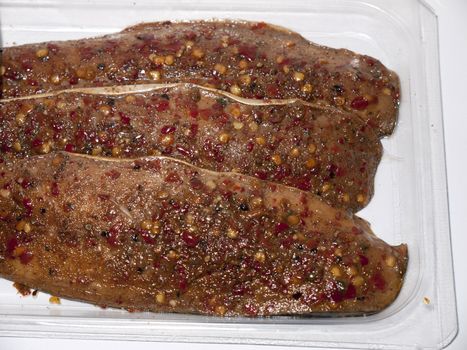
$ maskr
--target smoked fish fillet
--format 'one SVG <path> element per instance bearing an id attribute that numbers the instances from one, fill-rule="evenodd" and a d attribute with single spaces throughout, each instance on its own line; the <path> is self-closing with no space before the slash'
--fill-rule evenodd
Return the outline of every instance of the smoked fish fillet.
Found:
<path id="1" fill-rule="evenodd" d="M 243 99 L 227 93 L 185 84 L 144 86 L 125 86 L 118 91 L 114 88 L 98 88 L 75 90 L 66 90 L 41 97 L 37 96 L 0 102 L 0 158 L 14 160 L 58 150 L 98 156 L 102 155 L 117 158 L 132 158 L 151 155 L 161 155 L 173 157 L 206 169 L 225 172 L 233 171 L 284 184 L 317 194 L 330 204 L 355 212 L 364 207 L 372 197 L 374 178 L 382 153 L 381 142 L 372 129 L 350 113 L 333 108 L 314 105 L 297 100 L 260 101 Z"/>
<path id="2" fill-rule="evenodd" d="M 189 313 L 225 316 L 251 316 L 329 314 L 366 314 L 380 311 L 392 303 L 400 291 L 407 263 L 407 249 L 405 245 L 391 246 L 376 237 L 365 221 L 342 210 L 330 207 L 312 194 L 289 187 L 234 173 L 219 173 L 201 169 L 180 161 L 163 157 L 128 159 L 101 158 L 62 152 L 28 158 L 3 165 L 0 180 L 0 276 L 53 295 L 80 300 L 98 305 L 142 311 Z"/>
<path id="3" fill-rule="evenodd" d="M 96 87 L 158 82 L 171 83 L 178 82 L 193 83 L 231 92 L 242 97 L 261 99 L 278 99 L 299 98 L 306 101 L 327 104 L 355 113 L 371 126 L 381 136 L 391 134 L 396 124 L 400 94 L 400 86 L 398 76 L 374 58 L 343 49 L 335 49 L 312 43 L 300 35 L 284 28 L 262 22 L 232 21 L 205 21 L 173 22 L 142 23 L 128 28 L 119 33 L 88 39 L 39 43 L 3 48 L 1 65 L 3 98 L 17 97 L 77 87 Z"/>

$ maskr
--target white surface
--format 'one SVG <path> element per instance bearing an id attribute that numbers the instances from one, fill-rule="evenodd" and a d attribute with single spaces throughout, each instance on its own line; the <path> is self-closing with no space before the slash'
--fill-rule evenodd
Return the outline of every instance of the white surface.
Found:
<path id="1" fill-rule="evenodd" d="M 467 167 L 464 154 L 467 150 L 467 144 L 461 135 L 462 131 L 467 130 L 467 116 L 461 112 L 461 103 L 467 98 L 465 86 L 467 75 L 466 70 L 461 68 L 461 62 L 467 62 L 467 45 L 457 47 L 467 33 L 467 24 L 464 19 L 467 14 L 467 2 L 461 0 L 437 1 L 430 1 L 439 15 L 440 24 L 441 59 L 446 143 L 452 232 L 458 301 L 458 309 L 466 312 L 459 311 L 459 323 L 460 333 L 456 340 L 449 346 L 447 350 L 467 350 L 467 336 L 464 331 L 467 315 L 467 304 L 461 296 L 467 294 L 467 287 L 466 274 L 461 275 L 463 250 L 467 242 L 462 228 L 467 227 L 467 220 L 463 211 L 463 200 L 467 194 L 467 183 L 462 181 Z M 126 343 L 122 342 L 51 340 L 4 338 L 0 338 L 0 350 L 7 349 L 29 349 L 35 347 L 50 349 L 76 349 L 84 347 L 107 349 L 123 349 L 130 345 L 132 349 L 156 349 L 164 347 L 170 349 L 181 349 L 188 346 L 193 349 L 281 349 L 277 347 L 229 346 L 165 343 Z"/>

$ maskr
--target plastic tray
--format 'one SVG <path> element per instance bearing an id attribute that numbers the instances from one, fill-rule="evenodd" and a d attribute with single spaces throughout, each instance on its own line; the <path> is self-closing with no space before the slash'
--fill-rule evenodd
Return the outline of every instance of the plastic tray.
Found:
<path id="1" fill-rule="evenodd" d="M 377 174 L 374 200 L 360 215 L 371 222 L 375 233 L 391 244 L 408 243 L 410 259 L 406 280 L 398 298 L 389 308 L 378 314 L 366 317 L 328 318 L 301 318 L 283 317 L 262 319 L 224 318 L 167 314 L 133 313 L 112 309 L 104 310 L 90 305 L 63 300 L 61 305 L 49 305 L 48 296 L 41 293 L 37 298 L 19 296 L 8 281 L 0 280 L 0 335 L 19 336 L 211 342 L 230 343 L 271 344 L 341 348 L 416 349 L 439 349 L 450 343 L 457 333 L 457 324 L 448 213 L 440 90 L 436 14 L 422 2 L 414 0 L 318 0 L 314 1 L 246 0 L 152 1 L 148 0 L 56 1 L 28 1 L 0 0 L 1 46 L 52 40 L 79 38 L 117 31 L 128 25 L 144 21 L 222 18 L 261 20 L 289 27 L 315 42 L 334 47 L 344 47 L 376 57 L 400 75 L 402 87 L 402 98 L 399 123 L 395 133 L 384 141 L 385 153 Z"/>

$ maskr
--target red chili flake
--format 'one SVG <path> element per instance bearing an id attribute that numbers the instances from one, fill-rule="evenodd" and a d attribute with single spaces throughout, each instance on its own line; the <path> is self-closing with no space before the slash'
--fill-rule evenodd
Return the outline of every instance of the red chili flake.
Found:
<path id="1" fill-rule="evenodd" d="M 216 102 L 212 107 L 213 109 L 209 108 L 199 110 L 199 117 L 200 115 L 201 119 L 206 120 L 210 119 L 210 118 L 215 116 L 214 112 L 213 110 L 216 106 L 220 106 L 219 110 L 220 109 L 224 108 L 220 104 Z"/>
<path id="2" fill-rule="evenodd" d="M 202 188 L 203 187 L 203 183 L 198 177 L 194 177 L 190 179 L 190 184 L 193 189 L 198 190 Z"/>
<path id="3" fill-rule="evenodd" d="M 59 188 L 57 183 L 55 182 L 53 182 L 51 186 L 51 192 L 53 196 L 58 196 L 59 194 Z"/>
<path id="4" fill-rule="evenodd" d="M 307 218 L 313 214 L 314 213 L 310 213 L 308 207 L 305 207 L 300 214 L 300 217 L 303 218 Z"/>
<path id="5" fill-rule="evenodd" d="M 350 283 L 347 288 L 346 293 L 345 291 L 344 298 L 347 299 L 354 299 L 356 296 L 356 290 L 355 286 L 351 283 Z"/>
<path id="6" fill-rule="evenodd" d="M 191 117 L 193 118 L 197 118 L 199 114 L 199 111 L 196 109 L 191 109 L 190 112 L 189 111 Z"/>
<path id="7" fill-rule="evenodd" d="M 206 140 L 203 146 L 203 148 L 207 153 L 207 155 L 211 158 L 213 158 L 216 162 L 221 163 L 224 161 L 224 157 L 222 152 L 222 148 L 223 146 L 219 144 L 213 144 L 213 140 L 207 139 L 209 140 Z"/>
<path id="8" fill-rule="evenodd" d="M 165 135 L 167 134 L 171 134 L 175 132 L 176 131 L 176 127 L 173 125 L 166 125 L 161 128 L 161 134 Z"/>
<path id="9" fill-rule="evenodd" d="M 275 225 L 275 233 L 278 234 L 279 234 L 289 229 L 289 225 L 286 223 L 280 222 Z"/>
<path id="10" fill-rule="evenodd" d="M 256 307 L 253 305 L 248 303 L 248 304 L 245 305 L 244 308 L 247 314 L 252 316 L 257 315 L 258 311 Z"/>
<path id="11" fill-rule="evenodd" d="M 31 62 L 28 60 L 23 60 L 21 63 L 21 65 L 22 69 L 28 71 L 32 70 L 33 66 Z"/>
<path id="12" fill-rule="evenodd" d="M 29 179 L 25 178 L 20 182 L 19 183 L 23 189 L 26 189 L 31 186 L 31 181 Z"/>
<path id="13" fill-rule="evenodd" d="M 197 135 L 198 131 L 198 124 L 191 124 L 190 129 L 190 136 L 195 137 Z"/>
<path id="14" fill-rule="evenodd" d="M 166 111 L 169 107 L 169 102 L 166 100 L 162 100 L 156 104 L 156 109 L 158 112 L 162 112 Z"/>
<path id="15" fill-rule="evenodd" d="M 233 194 L 231 191 L 222 191 L 221 193 L 222 197 L 226 200 L 230 200 L 232 198 Z"/>
<path id="16" fill-rule="evenodd" d="M 7 144 L 2 144 L 1 147 L 1 151 L 4 153 L 9 152 L 11 150 L 11 146 Z"/>
<path id="17" fill-rule="evenodd" d="M 227 178 L 223 180 L 222 183 L 224 186 L 228 187 L 233 184 L 233 180 L 232 182 L 231 180 Z"/>
<path id="18" fill-rule="evenodd" d="M 20 262 L 25 265 L 29 263 L 33 258 L 33 253 L 28 251 L 26 251 L 22 253 L 19 258 L 20 258 Z"/>
<path id="19" fill-rule="evenodd" d="M 245 58 L 246 58 L 251 61 L 252 59 L 253 61 L 256 57 L 257 47 L 253 45 L 243 45 L 239 47 L 238 48 L 238 53 Z"/>
<path id="20" fill-rule="evenodd" d="M 160 159 L 157 159 L 150 161 L 146 163 L 143 163 L 144 168 L 147 169 L 152 170 L 155 172 L 160 172 L 161 170 L 161 163 Z"/>
<path id="21" fill-rule="evenodd" d="M 244 284 L 236 284 L 232 289 L 232 294 L 235 295 L 240 296 L 245 295 L 248 291 L 248 287 Z"/>
<path id="22" fill-rule="evenodd" d="M 161 151 L 163 155 L 167 155 L 165 156 L 172 154 L 173 150 L 173 147 L 171 146 L 165 146 Z"/>
<path id="23" fill-rule="evenodd" d="M 252 30 L 262 29 L 268 26 L 267 25 L 265 22 L 259 22 L 254 24 L 251 27 Z"/>
<path id="24" fill-rule="evenodd" d="M 31 143 L 32 147 L 38 147 L 42 145 L 43 143 L 43 141 L 39 138 L 35 138 Z"/>
<path id="25" fill-rule="evenodd" d="M 157 260 L 154 260 L 153 265 L 154 268 L 156 269 L 160 268 L 161 265 L 160 258 L 157 258 Z"/>
<path id="26" fill-rule="evenodd" d="M 266 180 L 267 178 L 267 173 L 262 171 L 256 171 L 254 174 L 254 176 L 262 180 Z"/>
<path id="27" fill-rule="evenodd" d="M 185 243 L 190 247 L 194 247 L 198 244 L 200 239 L 199 238 L 198 236 L 194 235 L 188 231 L 184 231 L 182 234 L 182 238 Z"/>
<path id="28" fill-rule="evenodd" d="M 279 87 L 278 89 L 277 85 L 271 84 L 269 84 L 266 89 L 268 96 L 275 97 L 281 97 L 279 95 Z"/>
<path id="29" fill-rule="evenodd" d="M 89 247 L 94 247 L 98 245 L 96 244 L 98 244 L 96 239 L 94 238 L 88 238 L 86 241 L 86 245 Z"/>
<path id="30" fill-rule="evenodd" d="M 141 229 L 140 234 L 145 243 L 152 245 L 155 244 L 155 237 L 152 236 L 149 232 L 145 230 L 142 230 Z"/>
<path id="31" fill-rule="evenodd" d="M 301 190 L 305 191 L 309 191 L 311 188 L 311 183 L 309 179 L 305 177 L 305 178 L 298 179 L 295 186 Z"/>
<path id="32" fill-rule="evenodd" d="M 11 237 L 7 242 L 6 247 L 6 251 L 7 255 L 11 258 L 14 258 L 13 254 L 14 250 L 18 247 L 18 243 L 19 243 L 16 237 Z"/>
<path id="33" fill-rule="evenodd" d="M 21 73 L 17 71 L 10 69 L 9 69 L 4 73 L 4 77 L 7 79 L 14 80 L 14 81 L 21 80 L 23 77 Z"/>
<path id="34" fill-rule="evenodd" d="M 292 245 L 294 242 L 293 237 L 289 236 L 289 237 L 284 238 L 286 239 L 281 240 L 281 244 L 284 248 L 289 249 Z"/>
<path id="35" fill-rule="evenodd" d="M 364 58 L 366 62 L 370 67 L 374 66 L 376 62 L 373 58 L 369 57 L 366 57 Z"/>
<path id="36" fill-rule="evenodd" d="M 86 96 L 82 97 L 82 100 L 85 105 L 90 105 L 92 101 L 92 100 L 89 96 Z"/>
<path id="37" fill-rule="evenodd" d="M 75 139 L 78 141 L 84 141 L 87 137 L 86 132 L 82 129 L 80 129 L 75 132 Z"/>
<path id="38" fill-rule="evenodd" d="M 75 148 L 76 147 L 72 144 L 66 144 L 65 147 L 65 151 L 68 152 L 73 152 Z"/>
<path id="39" fill-rule="evenodd" d="M 290 176 L 291 172 L 291 168 L 285 165 L 282 165 L 277 167 L 274 175 L 274 179 L 277 181 L 280 181 L 289 176 Z"/>
<path id="40" fill-rule="evenodd" d="M 109 171 L 104 174 L 109 177 L 113 180 L 115 180 L 119 178 L 121 174 L 117 170 L 113 169 Z"/>
<path id="41" fill-rule="evenodd" d="M 181 180 L 181 179 L 177 173 L 173 172 L 166 176 L 165 181 L 171 183 L 180 182 Z"/>
<path id="42" fill-rule="evenodd" d="M 352 233 L 355 234 L 361 234 L 362 232 L 363 231 L 355 226 L 353 226 L 352 229 Z"/>
<path id="43" fill-rule="evenodd" d="M 115 224 L 109 229 L 108 234 L 106 238 L 107 239 L 107 243 L 111 246 L 116 246 L 118 242 L 118 240 L 119 232 L 121 228 L 121 224 Z"/>
<path id="44" fill-rule="evenodd" d="M 360 264 L 363 266 L 364 266 L 368 265 L 369 261 L 369 259 L 364 255 L 359 255 Z"/>
<path id="45" fill-rule="evenodd" d="M 361 96 L 357 96 L 359 97 L 354 98 L 352 102 L 351 101 L 351 106 L 353 109 L 362 110 L 368 107 L 369 103 L 368 100 Z"/>
<path id="46" fill-rule="evenodd" d="M 379 271 L 375 273 L 375 274 L 372 278 L 373 285 L 378 289 L 382 291 L 385 289 L 386 285 L 386 283 L 383 277 Z"/>
<path id="47" fill-rule="evenodd" d="M 59 46 L 55 44 L 51 43 L 49 43 L 48 45 L 47 43 L 47 48 L 50 52 L 55 53 L 59 51 Z"/>
<path id="48" fill-rule="evenodd" d="M 344 300 L 344 296 L 341 291 L 338 290 L 337 287 L 334 287 L 332 291 L 331 290 L 330 299 L 334 302 L 340 302 Z"/>
<path id="49" fill-rule="evenodd" d="M 75 111 L 71 111 L 69 114 L 70 119 L 74 119 L 77 118 L 77 112 Z"/>
<path id="50" fill-rule="evenodd" d="M 188 286 L 188 282 L 186 278 L 187 277 L 180 277 L 179 284 L 179 288 L 182 292 L 186 290 Z"/>
<path id="51" fill-rule="evenodd" d="M 69 79 L 69 83 L 70 85 L 74 85 L 78 84 L 79 80 L 78 77 L 74 76 L 73 76 Z"/>
<path id="52" fill-rule="evenodd" d="M 32 211 L 33 207 L 32 202 L 30 198 L 24 198 L 22 202 L 23 206 L 29 211 Z"/>
<path id="53" fill-rule="evenodd" d="M 119 112 L 121 122 L 125 125 L 129 125 L 130 123 L 130 117 L 122 112 Z"/>
<path id="54" fill-rule="evenodd" d="M 341 167 L 338 166 L 334 164 L 332 164 L 328 167 L 329 171 L 329 178 L 340 177 L 344 175 L 345 175 L 345 170 Z"/>
<path id="55" fill-rule="evenodd" d="M 247 151 L 250 152 L 254 149 L 254 143 L 253 141 L 249 141 L 246 146 Z"/>
<path id="56" fill-rule="evenodd" d="M 192 155 L 190 151 L 191 150 L 189 150 L 184 147 L 180 145 L 178 145 L 177 144 L 176 149 L 181 155 L 188 157 L 191 157 Z"/>

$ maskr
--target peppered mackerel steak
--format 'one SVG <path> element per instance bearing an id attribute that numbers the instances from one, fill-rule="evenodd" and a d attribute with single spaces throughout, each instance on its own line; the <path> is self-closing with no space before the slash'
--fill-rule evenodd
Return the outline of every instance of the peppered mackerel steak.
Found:
<path id="1" fill-rule="evenodd" d="M 176 84 L 171 86 L 155 85 L 150 87 L 146 85 L 126 86 L 119 91 L 113 88 L 95 88 L 79 91 L 67 90 L 42 97 L 36 95 L 23 99 L 0 102 L 0 157 L 6 161 L 61 150 L 78 153 L 126 158 L 154 155 L 165 155 L 186 161 L 198 167 L 222 172 L 233 171 L 288 185 L 317 194 L 330 204 L 356 212 L 367 204 L 372 197 L 374 177 L 382 152 L 380 140 L 371 127 L 351 114 L 329 107 L 322 107 L 296 100 L 259 101 L 242 99 L 227 93 L 185 84 Z"/>
<path id="2" fill-rule="evenodd" d="M 300 98 L 307 101 L 326 103 L 355 113 L 370 123 L 381 136 L 391 134 L 397 119 L 400 89 L 398 77 L 374 58 L 357 54 L 349 50 L 328 48 L 311 43 L 297 33 L 270 24 L 240 21 L 194 21 L 190 22 L 163 22 L 143 24 L 130 27 L 119 33 L 91 39 L 23 45 L 3 49 L 1 72 L 3 80 L 2 88 L 3 98 L 15 97 L 75 87 L 93 87 L 155 82 L 189 82 L 229 91 L 236 95 L 255 99 L 276 98 Z"/>
<path id="3" fill-rule="evenodd" d="M 388 306 L 399 294 L 407 262 L 407 249 L 405 245 L 393 247 L 374 236 L 366 222 L 342 210 L 329 207 L 311 193 L 238 174 L 210 172 L 170 158 L 158 157 L 121 160 L 58 152 L 17 161 L 10 165 L 4 165 L 0 181 L 1 192 L 0 249 L 0 275 L 22 284 L 60 296 L 87 301 L 98 305 L 142 310 L 236 316 L 336 313 L 359 314 L 376 312 Z"/>

